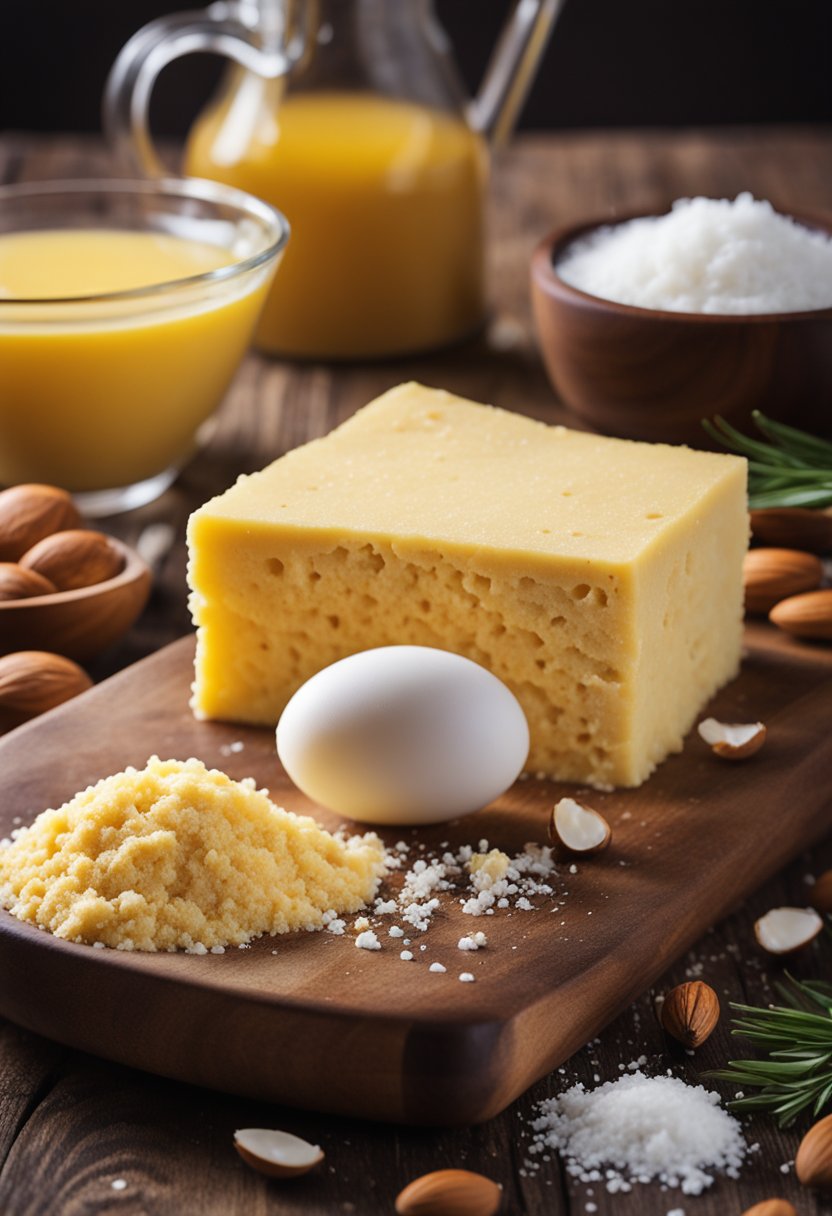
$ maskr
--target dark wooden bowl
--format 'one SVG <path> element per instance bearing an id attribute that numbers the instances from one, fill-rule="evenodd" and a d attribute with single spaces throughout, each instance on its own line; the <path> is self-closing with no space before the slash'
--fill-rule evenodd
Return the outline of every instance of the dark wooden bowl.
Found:
<path id="1" fill-rule="evenodd" d="M 85 588 L 25 599 L 0 602 L 0 655 L 20 650 L 45 650 L 80 661 L 87 660 L 121 638 L 130 628 L 144 607 L 150 593 L 152 577 L 147 564 L 128 546 L 111 537 L 110 542 L 124 557 L 123 569 L 115 577 Z"/>
<path id="2" fill-rule="evenodd" d="M 549 236 L 536 248 L 531 265 L 532 302 L 540 347 L 551 382 L 561 400 L 590 427 L 606 434 L 646 440 L 690 443 L 700 447 L 710 446 L 700 419 L 720 414 L 742 429 L 749 429 L 752 409 L 817 433 L 832 435 L 832 308 L 798 313 L 723 316 L 659 311 L 626 305 L 591 296 L 562 281 L 554 266 L 566 246 L 600 226 L 622 223 L 637 216 L 629 215 L 562 228 Z M 796 214 L 792 217 L 817 230 L 832 233 L 832 221 Z"/>

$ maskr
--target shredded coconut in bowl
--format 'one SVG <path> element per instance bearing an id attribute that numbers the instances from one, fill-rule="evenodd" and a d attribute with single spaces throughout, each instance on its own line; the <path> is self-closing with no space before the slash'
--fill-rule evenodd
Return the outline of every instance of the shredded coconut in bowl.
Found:
<path id="1" fill-rule="evenodd" d="M 639 218 L 618 225 L 602 227 L 568 246 L 555 265 L 559 278 L 573 286 L 596 297 L 634 306 L 665 311 L 727 315 L 750 315 L 813 310 L 832 307 L 832 238 L 775 211 L 771 204 L 744 192 L 734 200 L 699 198 L 677 200 L 667 215 Z"/>
<path id="2" fill-rule="evenodd" d="M 581 1083 L 540 1105 L 541 1115 L 531 1124 L 536 1134 L 531 1151 L 538 1154 L 555 1147 L 566 1160 L 568 1173 L 584 1182 L 605 1182 L 608 1193 L 630 1191 L 634 1183 L 659 1182 L 668 1187 L 679 1187 L 684 1194 L 697 1195 L 711 1185 L 717 1172 L 736 1178 L 748 1150 L 738 1121 L 721 1108 L 718 1095 L 670 1076 L 650 1077 L 636 1070 L 588 1092 Z"/>

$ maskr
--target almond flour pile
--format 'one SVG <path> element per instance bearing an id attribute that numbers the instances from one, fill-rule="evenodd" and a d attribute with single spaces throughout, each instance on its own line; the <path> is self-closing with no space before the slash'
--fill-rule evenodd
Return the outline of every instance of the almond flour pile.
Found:
<path id="1" fill-rule="evenodd" d="M 183 762 L 152 757 L 143 771 L 129 768 L 84 790 L 59 809 L 43 811 L 30 827 L 16 830 L 11 840 L 0 843 L 0 901 L 13 915 L 71 941 L 126 950 L 154 951 L 183 949 L 194 953 L 221 952 L 228 945 L 241 945 L 260 935 L 323 927 L 326 912 L 349 913 L 365 906 L 374 897 L 386 867 L 383 845 L 374 834 L 346 839 L 331 835 L 310 818 L 298 816 L 276 806 L 251 778 L 237 782 L 193 759 Z"/>

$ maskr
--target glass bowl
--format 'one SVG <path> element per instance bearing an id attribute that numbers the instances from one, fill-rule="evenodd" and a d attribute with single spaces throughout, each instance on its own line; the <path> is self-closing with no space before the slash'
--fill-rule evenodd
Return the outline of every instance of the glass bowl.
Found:
<path id="1" fill-rule="evenodd" d="M 271 206 L 236 189 L 197 179 L 172 180 L 52 182 L 0 187 L 0 485 L 43 481 L 69 490 L 87 515 L 105 514 L 142 505 L 164 492 L 195 448 L 198 432 L 220 403 L 249 344 L 265 297 L 289 235 L 288 221 Z M 5 238 L 32 233 L 54 243 L 54 259 L 89 256 L 81 272 L 93 286 L 109 258 L 138 258 L 145 271 L 145 285 L 128 289 L 67 296 L 48 293 L 49 269 L 16 299 L 3 290 L 3 252 L 9 250 L 26 272 L 27 245 Z M 148 283 L 145 257 L 177 248 L 177 272 Z M 178 272 L 186 243 L 186 267 L 212 265 L 195 273 Z"/>

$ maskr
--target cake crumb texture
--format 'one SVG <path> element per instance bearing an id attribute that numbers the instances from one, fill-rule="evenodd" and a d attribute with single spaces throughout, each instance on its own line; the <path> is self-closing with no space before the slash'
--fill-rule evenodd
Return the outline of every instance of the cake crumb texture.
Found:
<path id="1" fill-rule="evenodd" d="M 739 670 L 743 614 L 742 560 L 749 540 L 745 460 L 732 456 L 607 438 L 554 427 L 418 385 L 403 385 L 383 395 L 330 434 L 293 451 L 197 510 L 189 524 L 191 605 L 198 636 L 193 708 L 198 717 L 274 725 L 292 694 L 319 669 L 357 651 L 403 643 L 446 649 L 483 665 L 511 688 L 525 712 L 531 735 L 529 770 L 601 787 L 638 786 L 683 739 L 708 699 Z"/>

